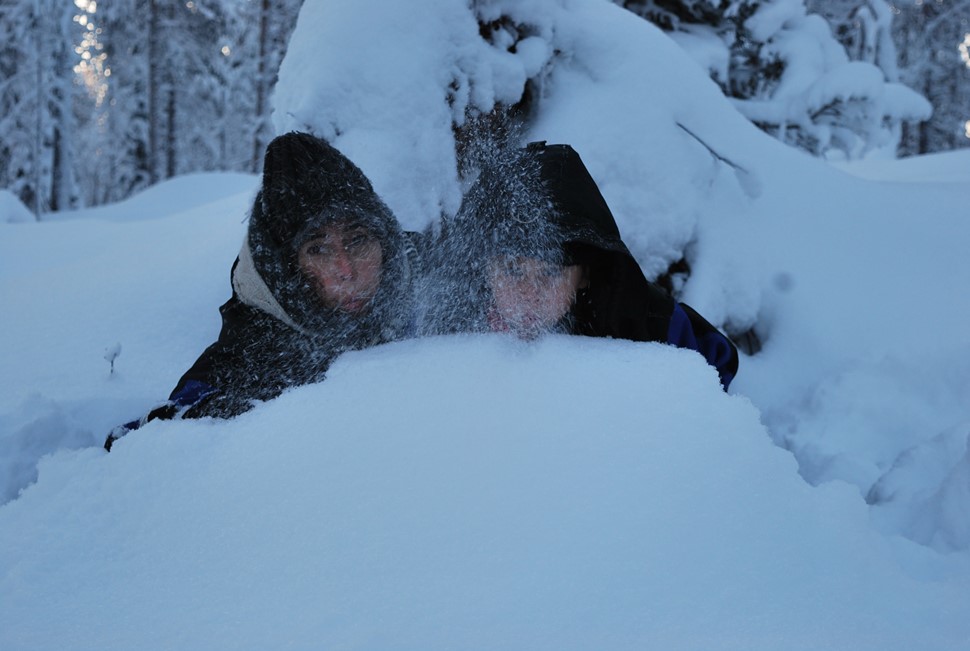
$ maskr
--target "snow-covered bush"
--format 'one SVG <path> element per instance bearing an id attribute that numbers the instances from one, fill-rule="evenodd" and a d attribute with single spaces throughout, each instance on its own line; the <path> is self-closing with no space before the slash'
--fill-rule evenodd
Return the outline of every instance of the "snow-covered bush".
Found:
<path id="1" fill-rule="evenodd" d="M 875 148 L 896 145 L 901 122 L 929 119 L 931 107 L 924 97 L 897 82 L 894 55 L 887 28 L 877 29 L 877 17 L 873 9 L 859 18 L 872 27 L 863 36 L 870 40 L 860 43 L 859 60 L 851 61 L 844 46 L 833 36 L 830 25 L 818 14 L 807 14 L 803 0 L 737 0 L 715 3 L 705 0 L 660 3 L 649 0 L 618 0 L 618 3 L 663 27 L 709 73 L 739 110 L 761 128 L 785 141 L 819 156 L 857 158 Z"/>

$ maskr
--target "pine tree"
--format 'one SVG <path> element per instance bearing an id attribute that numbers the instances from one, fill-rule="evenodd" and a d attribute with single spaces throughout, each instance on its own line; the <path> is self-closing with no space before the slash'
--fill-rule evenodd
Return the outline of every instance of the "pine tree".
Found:
<path id="1" fill-rule="evenodd" d="M 249 169 L 255 172 L 260 170 L 265 149 L 273 134 L 270 122 L 270 98 L 276 83 L 279 67 L 286 51 L 286 47 L 295 25 L 303 0 L 254 0 L 255 18 L 250 24 L 258 25 L 256 29 L 245 30 L 247 34 L 254 34 L 255 40 L 246 42 L 247 50 L 253 53 L 255 64 L 254 82 L 255 120 L 252 139 L 252 153 Z"/>
<path id="2" fill-rule="evenodd" d="M 76 207 L 79 197 L 74 175 L 74 129 L 75 104 L 85 99 L 73 83 L 73 65 L 70 44 L 78 41 L 80 31 L 74 18 L 75 6 L 52 0 L 23 0 L 7 3 L 0 18 L 0 37 L 5 45 L 0 50 L 0 70 L 4 72 L 0 86 L 0 133 L 4 133 L 4 142 L 0 149 L 0 172 L 6 185 L 37 214 Z"/>
<path id="3" fill-rule="evenodd" d="M 31 137 L 36 127 L 37 102 L 34 71 L 37 65 L 33 58 L 38 55 L 29 47 L 23 47 L 34 42 L 32 15 L 29 5 L 21 2 L 19 6 L 7 6 L 0 16 L 0 135 L 0 185 L 7 188 L 29 207 L 35 210 L 40 206 L 40 189 L 36 183 L 35 167 L 36 157 L 35 146 L 36 138 Z"/>
<path id="4" fill-rule="evenodd" d="M 259 171 L 266 142 L 270 139 L 268 99 L 302 0 L 199 0 L 174 4 L 159 0 L 113 0 L 99 8 L 110 74 L 108 98 L 103 121 L 107 126 L 101 151 L 112 159 L 109 169 L 119 185 L 105 199 L 118 199 L 155 182 L 179 174 L 204 170 Z"/>
<path id="5" fill-rule="evenodd" d="M 895 5 L 898 14 L 895 20 L 894 37 L 900 57 L 900 73 L 903 81 L 913 85 L 929 99 L 935 109 L 931 119 L 918 125 L 905 127 L 900 153 L 907 155 L 947 150 L 970 145 L 970 55 L 960 49 L 970 34 L 970 0 L 927 0 L 918 2 L 906 0 Z"/>
<path id="6" fill-rule="evenodd" d="M 37 213 L 120 200 L 165 178 L 198 170 L 258 171 L 266 143 L 271 137 L 268 99 L 302 0 L 189 0 L 181 3 L 164 0 L 3 0 L 0 32 L 0 182 Z"/>
<path id="7" fill-rule="evenodd" d="M 705 43 L 703 63 L 728 97 L 734 98 L 736 107 L 759 127 L 783 140 L 821 156 L 837 155 L 857 157 L 875 148 L 894 144 L 902 122 L 928 118 L 930 106 L 913 91 L 897 83 L 893 49 L 888 36 L 889 12 L 882 0 L 872 0 L 854 17 L 864 28 L 858 38 L 859 57 L 851 62 L 845 47 L 836 40 L 827 22 L 819 15 L 807 14 L 803 0 L 725 0 L 716 4 L 705 0 L 616 0 L 619 4 L 665 29 L 691 53 L 697 42 Z M 719 57 L 710 57 L 712 51 L 721 53 Z"/>
<path id="8" fill-rule="evenodd" d="M 152 184 L 154 167 L 151 155 L 150 126 L 148 21 L 144 20 L 143 3 L 138 0 L 113 0 L 98 5 L 96 17 L 101 29 L 101 42 L 105 56 L 104 69 L 106 88 L 97 137 L 100 143 L 93 160 L 88 161 L 100 178 L 93 183 L 102 190 L 94 203 L 119 200 Z"/>

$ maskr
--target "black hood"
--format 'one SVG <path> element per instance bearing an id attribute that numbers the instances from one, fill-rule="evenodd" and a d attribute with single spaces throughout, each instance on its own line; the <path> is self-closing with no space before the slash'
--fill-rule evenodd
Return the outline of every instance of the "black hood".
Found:
<path id="1" fill-rule="evenodd" d="M 554 206 L 552 213 L 560 241 L 567 244 L 580 244 L 632 257 L 622 240 L 614 218 L 598 187 L 576 151 L 570 145 L 547 145 L 543 142 L 529 144 L 525 152 L 537 161 L 543 189 Z"/>
<path id="2" fill-rule="evenodd" d="M 582 264 L 589 270 L 590 287 L 581 294 L 574 309 L 575 333 L 643 340 L 666 338 L 661 325 L 673 309 L 673 299 L 645 278 L 638 264 L 623 242 L 611 211 L 577 152 L 569 145 L 535 142 L 521 149 L 498 151 L 482 168 L 446 235 L 464 249 L 464 269 L 456 273 L 470 277 L 478 300 L 491 300 L 483 289 L 486 264 L 493 255 L 504 254 L 536 257 L 564 264 Z"/>
<path id="3" fill-rule="evenodd" d="M 293 132 L 278 137 L 269 144 L 265 157 L 262 186 L 256 198 L 250 218 L 247 241 L 254 269 L 284 313 L 298 328 L 311 335 L 324 335 L 331 339 L 342 336 L 356 347 L 394 338 L 407 327 L 409 316 L 409 272 L 402 231 L 392 213 L 379 197 L 362 171 L 329 143 L 309 134 Z M 296 248 L 316 229 L 336 219 L 353 221 L 369 229 L 382 244 L 383 266 L 381 283 L 371 309 L 361 317 L 325 307 L 308 279 L 299 271 Z"/>
<path id="4" fill-rule="evenodd" d="M 535 142 L 525 148 L 500 153 L 484 165 L 478 178 L 468 193 L 455 222 L 455 228 L 478 242 L 477 254 L 487 256 L 502 253 L 517 253 L 534 257 L 557 257 L 570 244 L 630 255 L 620 236 L 615 220 L 606 202 L 577 152 L 570 145 L 547 145 L 543 142 Z"/>

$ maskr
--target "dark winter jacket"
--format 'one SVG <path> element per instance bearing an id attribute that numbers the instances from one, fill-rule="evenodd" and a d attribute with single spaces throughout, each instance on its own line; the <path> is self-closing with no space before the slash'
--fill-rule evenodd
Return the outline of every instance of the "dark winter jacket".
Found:
<path id="1" fill-rule="evenodd" d="M 562 264 L 582 264 L 588 269 L 589 287 L 579 291 L 574 306 L 557 329 L 571 334 L 668 343 L 700 352 L 718 372 L 725 390 L 738 370 L 738 355 L 734 344 L 690 307 L 676 301 L 660 287 L 648 281 L 622 240 L 613 215 L 577 152 L 567 145 L 533 143 L 524 149 L 488 162 L 467 196 L 456 218 L 444 231 L 446 255 L 454 261 L 448 274 L 451 294 L 462 298 L 443 311 L 442 321 L 453 329 L 494 330 L 487 313 L 492 300 L 485 280 L 488 261 L 496 255 L 510 254 L 545 259 Z"/>
<path id="2" fill-rule="evenodd" d="M 262 185 L 252 208 L 246 240 L 231 272 L 233 295 L 221 308 L 222 328 L 217 341 L 208 347 L 179 381 L 167 402 L 144 419 L 180 417 L 230 417 L 249 410 L 255 401 L 272 399 L 287 388 L 321 380 L 335 357 L 346 350 L 362 348 L 410 336 L 413 329 L 413 282 L 419 267 L 417 234 L 405 234 L 360 169 L 326 142 L 307 134 L 292 133 L 277 138 L 267 147 Z M 336 218 L 362 225 L 380 241 L 383 258 L 381 281 L 371 307 L 363 316 L 325 307 L 310 280 L 298 269 L 297 248 L 314 231 Z M 122 428 L 114 432 L 105 447 L 126 430 Z"/>

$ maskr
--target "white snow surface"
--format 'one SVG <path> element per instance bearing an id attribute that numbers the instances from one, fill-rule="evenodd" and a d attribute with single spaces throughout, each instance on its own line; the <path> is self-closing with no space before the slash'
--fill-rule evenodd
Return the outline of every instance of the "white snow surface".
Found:
<path id="1" fill-rule="evenodd" d="M 57 455 L 42 462 L 40 481 L 4 509 L 0 553 L 4 566 L 0 637 L 9 648 L 128 648 L 607 649 L 678 648 L 949 648 L 966 639 L 970 594 L 960 580 L 910 576 L 899 559 L 921 560 L 920 548 L 882 537 L 869 526 L 865 505 L 843 484 L 814 489 L 798 478 L 792 456 L 772 445 L 748 399 L 723 394 L 713 371 L 695 354 L 659 345 L 564 337 L 528 344 L 498 336 L 456 337 L 400 343 L 344 356 L 323 384 L 299 388 L 233 421 L 156 422 L 121 440 L 109 456 L 96 448 Z"/>
<path id="2" fill-rule="evenodd" d="M 30 222 L 36 220 L 35 215 L 20 201 L 18 197 L 8 190 L 0 190 L 0 223 Z"/>
<path id="3" fill-rule="evenodd" d="M 175 179 L 120 204 L 24 223 L 0 223 L 0 496 L 0 649 L 140 648 L 557 649 L 966 649 L 970 644 L 970 329 L 969 151 L 902 161 L 861 161 L 838 169 L 786 147 L 752 127 L 669 37 L 609 3 L 577 0 L 490 3 L 537 25 L 532 38 L 513 55 L 482 43 L 464 1 L 346 2 L 307 0 L 282 69 L 275 102 L 277 129 L 308 128 L 330 138 L 364 169 L 408 229 L 429 224 L 460 201 L 450 124 L 465 108 L 512 95 L 527 76 L 548 66 L 532 138 L 574 144 L 604 192 L 629 246 L 652 278 L 685 250 L 693 269 L 681 297 L 712 321 L 737 332 L 755 326 L 765 346 L 745 357 L 729 396 L 697 354 L 652 344 L 553 336 L 530 344 L 495 336 L 463 336 L 409 341 L 344 355 L 322 384 L 298 388 L 231 421 L 155 421 L 104 452 L 100 447 L 109 428 L 147 412 L 214 338 L 258 177 L 214 174 Z"/>

